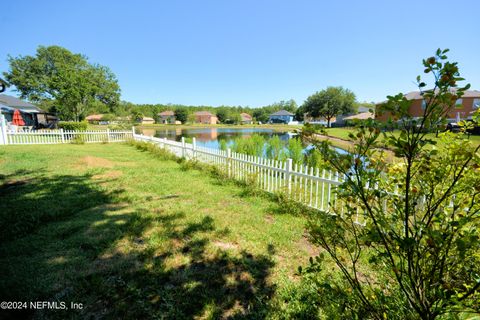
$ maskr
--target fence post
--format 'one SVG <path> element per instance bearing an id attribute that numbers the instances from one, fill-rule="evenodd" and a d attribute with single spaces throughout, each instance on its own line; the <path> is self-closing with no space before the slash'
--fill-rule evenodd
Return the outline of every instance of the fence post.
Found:
<path id="1" fill-rule="evenodd" d="M 6 128 L 6 123 L 4 115 L 0 113 L 0 134 L 2 135 L 2 139 L 0 141 L 1 144 L 6 145 L 8 144 L 8 140 Z"/>
<path id="2" fill-rule="evenodd" d="M 135 139 L 135 128 L 136 127 L 132 126 L 132 139 L 136 140 Z"/>
<path id="3" fill-rule="evenodd" d="M 61 135 L 61 140 L 62 144 L 65 143 L 65 139 L 64 130 L 63 128 L 60 129 Z"/>
<path id="4" fill-rule="evenodd" d="M 192 157 L 195 161 L 196 157 L 196 139 L 194 136 L 192 139 Z"/>
<path id="5" fill-rule="evenodd" d="M 231 177 L 231 160 L 232 156 L 231 153 L 231 149 L 229 148 L 227 148 L 227 156 L 226 160 L 227 168 L 227 176 L 230 177 Z"/>
<path id="6" fill-rule="evenodd" d="M 291 187 L 292 189 L 291 182 L 291 178 L 292 164 L 293 162 L 291 158 L 288 158 L 286 161 L 286 168 L 285 177 L 287 184 L 288 195 L 291 195 Z"/>
<path id="7" fill-rule="evenodd" d="M 182 158 L 186 158 L 185 140 L 185 138 L 183 137 L 181 138 L 182 150 Z"/>
<path id="8" fill-rule="evenodd" d="M 110 142 L 110 130 L 111 129 L 107 128 L 107 142 Z"/>

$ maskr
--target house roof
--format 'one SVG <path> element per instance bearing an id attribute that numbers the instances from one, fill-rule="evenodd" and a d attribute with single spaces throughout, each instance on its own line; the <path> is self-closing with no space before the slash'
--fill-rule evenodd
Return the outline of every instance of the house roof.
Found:
<path id="1" fill-rule="evenodd" d="M 154 121 L 154 119 L 150 117 L 142 117 L 142 121 Z"/>
<path id="2" fill-rule="evenodd" d="M 164 111 L 160 113 L 157 114 L 160 116 L 173 116 L 175 115 L 174 111 L 168 110 L 169 111 Z"/>
<path id="3" fill-rule="evenodd" d="M 406 94 L 405 95 L 406 98 L 410 100 L 416 100 L 423 99 L 423 97 L 420 91 L 413 91 Z M 463 98 L 480 98 L 480 91 L 474 90 L 468 90 L 466 91 L 465 91 L 462 97 Z M 456 92 L 456 89 L 452 89 L 451 92 L 454 93 Z"/>
<path id="4" fill-rule="evenodd" d="M 371 111 L 369 110 L 373 108 L 372 107 L 360 105 L 359 107 L 358 105 L 357 111 L 358 113 L 369 112 Z"/>
<path id="5" fill-rule="evenodd" d="M 271 114 L 270 116 L 293 116 L 294 114 L 289 112 L 285 110 L 281 110 Z"/>
<path id="6" fill-rule="evenodd" d="M 92 114 L 94 115 L 90 115 L 85 118 L 85 120 L 90 121 L 99 121 L 103 118 L 103 114 Z"/>
<path id="7" fill-rule="evenodd" d="M 345 120 L 351 120 L 355 119 L 364 120 L 371 118 L 373 119 L 374 118 L 374 114 L 370 112 L 364 112 L 357 114 L 342 118 Z"/>
<path id="8" fill-rule="evenodd" d="M 409 100 L 419 100 L 423 99 L 422 93 L 419 91 L 413 91 L 403 95 Z M 480 91 L 476 90 L 468 90 L 466 91 L 465 91 L 462 97 L 463 98 L 480 98 Z M 387 101 L 383 101 L 379 103 L 376 104 L 379 105 L 384 103 Z M 451 92 L 454 93 L 456 92 L 456 89 L 452 89 Z M 429 90 L 424 90 L 427 91 Z"/>
<path id="9" fill-rule="evenodd" d="M 198 111 L 200 112 L 195 112 L 195 115 L 200 116 L 213 116 L 213 114 L 207 111 Z"/>
<path id="10" fill-rule="evenodd" d="M 250 114 L 246 113 L 241 113 L 240 115 L 243 121 L 248 121 L 252 120 L 252 116 Z"/>
<path id="11" fill-rule="evenodd" d="M 43 110 L 28 102 L 27 102 L 15 97 L 3 94 L 0 94 L 0 103 L 6 106 L 16 109 L 20 109 L 27 112 L 29 111 L 38 112 L 44 112 Z"/>

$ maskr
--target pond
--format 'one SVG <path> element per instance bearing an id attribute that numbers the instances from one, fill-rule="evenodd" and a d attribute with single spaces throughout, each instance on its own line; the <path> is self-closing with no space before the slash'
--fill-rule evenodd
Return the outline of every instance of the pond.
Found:
<path id="1" fill-rule="evenodd" d="M 196 128 L 184 129 L 180 128 L 164 129 L 138 128 L 136 131 L 144 135 L 164 138 L 171 140 L 181 141 L 182 136 L 186 138 L 191 138 L 195 137 L 197 145 L 200 146 L 219 149 L 221 140 L 224 140 L 228 145 L 232 145 L 234 140 L 239 137 L 248 138 L 255 134 L 260 135 L 267 139 L 277 136 L 286 143 L 290 138 L 297 136 L 293 131 L 289 132 L 276 131 L 276 130 L 264 128 Z M 345 154 L 348 152 L 343 149 L 336 147 L 331 147 L 341 154 Z M 306 151 L 313 147 L 310 145 L 305 147 L 305 152 Z"/>
<path id="2" fill-rule="evenodd" d="M 219 148 L 220 144 L 219 140 L 224 140 L 230 146 L 237 137 L 248 138 L 255 134 L 260 135 L 267 139 L 276 135 L 283 141 L 287 141 L 296 134 L 292 132 L 280 132 L 272 129 L 260 128 L 202 128 L 182 129 L 180 128 L 164 129 L 138 128 L 138 132 L 148 136 L 153 136 L 161 138 L 165 138 L 172 140 L 181 141 L 182 136 L 186 138 L 196 138 L 197 145 L 210 148 Z"/>

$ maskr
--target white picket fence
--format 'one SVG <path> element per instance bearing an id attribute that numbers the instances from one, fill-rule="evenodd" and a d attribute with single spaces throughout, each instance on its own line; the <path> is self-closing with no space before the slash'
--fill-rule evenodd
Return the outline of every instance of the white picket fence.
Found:
<path id="1" fill-rule="evenodd" d="M 281 193 L 293 200 L 315 209 L 330 212 L 343 212 L 343 206 L 337 198 L 336 193 L 337 186 L 342 183 L 342 177 L 336 173 L 328 170 L 321 170 L 303 165 L 293 164 L 292 160 L 280 161 L 232 152 L 230 149 L 222 150 L 197 146 L 194 137 L 192 143 L 186 143 L 183 137 L 181 142 L 137 134 L 133 131 L 109 130 L 70 131 L 62 130 L 8 131 L 5 126 L 0 126 L 0 144 L 58 144 L 82 141 L 86 143 L 119 142 L 131 139 L 153 143 L 168 150 L 179 157 L 217 166 L 221 170 L 229 177 L 237 180 L 256 184 L 259 188 L 271 193 Z M 358 212 L 356 222 L 362 224 L 363 215 Z"/>
<path id="2" fill-rule="evenodd" d="M 282 193 L 291 199 L 313 208 L 328 212 L 341 212 L 342 204 L 337 200 L 336 193 L 337 186 L 342 183 L 341 176 L 331 171 L 314 168 L 303 165 L 293 164 L 291 159 L 280 161 L 232 152 L 230 149 L 222 150 L 197 146 L 194 137 L 192 143 L 186 143 L 183 137 L 181 142 L 141 135 L 135 133 L 134 128 L 130 131 L 112 130 L 69 131 L 60 129 L 56 130 L 16 131 L 7 130 L 6 126 L 0 125 L 0 145 L 17 144 L 57 144 L 77 142 L 93 143 L 112 142 L 119 142 L 131 139 L 153 143 L 174 153 L 176 156 L 217 166 L 221 170 L 231 178 L 241 181 L 254 183 L 261 189 L 271 193 Z"/>
<path id="3" fill-rule="evenodd" d="M 0 134 L 0 144 L 8 145 L 27 144 L 56 144 L 77 142 L 91 143 L 114 142 L 121 142 L 133 138 L 133 132 L 129 130 L 128 131 L 118 130 L 99 130 L 77 131 L 59 129 L 57 130 L 46 130 L 24 131 L 19 131 L 3 130 Z"/>
<path id="4" fill-rule="evenodd" d="M 342 183 L 340 176 L 331 171 L 315 169 L 304 165 L 293 165 L 291 159 L 280 161 L 232 152 L 230 149 L 222 150 L 197 146 L 194 137 L 192 143 L 186 143 L 183 137 L 181 142 L 137 134 L 133 134 L 134 140 L 150 142 L 168 150 L 177 156 L 217 166 L 221 169 L 231 178 L 241 181 L 254 183 L 261 189 L 271 193 L 282 192 L 291 199 L 313 208 L 327 212 L 342 205 L 337 201 L 336 192 L 337 186 Z"/>

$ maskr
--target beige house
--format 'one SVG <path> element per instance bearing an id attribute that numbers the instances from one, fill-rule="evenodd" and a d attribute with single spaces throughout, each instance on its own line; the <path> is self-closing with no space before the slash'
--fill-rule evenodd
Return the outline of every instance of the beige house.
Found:
<path id="1" fill-rule="evenodd" d="M 361 120 L 374 119 L 375 117 L 376 116 L 372 113 L 370 112 L 364 112 L 348 116 L 343 118 L 343 120 Z"/>
<path id="2" fill-rule="evenodd" d="M 195 121 L 196 123 L 209 124 L 217 124 L 218 120 L 218 118 L 214 115 L 211 113 L 207 111 L 201 111 L 195 113 Z"/>
<path id="3" fill-rule="evenodd" d="M 241 119 L 241 123 L 244 124 L 251 124 L 253 123 L 253 119 L 251 115 L 246 113 L 241 113 L 240 115 Z"/>
<path id="4" fill-rule="evenodd" d="M 144 124 L 154 124 L 155 122 L 155 120 L 153 118 L 149 117 L 142 117 L 139 122 L 139 123 Z"/>
<path id="5" fill-rule="evenodd" d="M 103 116 L 103 114 L 93 114 L 88 116 L 84 119 L 88 122 L 91 123 L 96 123 L 102 120 Z"/>
<path id="6" fill-rule="evenodd" d="M 165 124 L 175 124 L 176 122 L 175 114 L 174 111 L 172 111 L 168 110 L 170 111 L 165 111 L 158 114 L 159 119 L 160 123 Z"/>

